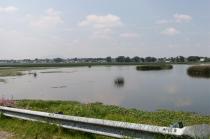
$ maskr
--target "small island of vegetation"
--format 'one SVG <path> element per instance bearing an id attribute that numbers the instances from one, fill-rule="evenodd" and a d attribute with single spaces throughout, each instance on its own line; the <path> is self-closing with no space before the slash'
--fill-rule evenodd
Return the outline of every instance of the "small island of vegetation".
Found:
<path id="1" fill-rule="evenodd" d="M 173 69 L 173 65 L 167 64 L 152 64 L 154 65 L 150 64 L 148 65 L 142 65 L 136 66 L 136 70 L 146 71 L 153 70 L 168 70 Z"/>
<path id="2" fill-rule="evenodd" d="M 124 86 L 124 82 L 125 82 L 123 77 L 119 77 L 115 79 L 114 82 L 117 87 L 123 87 Z"/>
<path id="3" fill-rule="evenodd" d="M 197 77 L 210 78 L 210 65 L 202 65 L 198 66 L 192 66 L 187 69 L 187 74 L 192 77 Z"/>

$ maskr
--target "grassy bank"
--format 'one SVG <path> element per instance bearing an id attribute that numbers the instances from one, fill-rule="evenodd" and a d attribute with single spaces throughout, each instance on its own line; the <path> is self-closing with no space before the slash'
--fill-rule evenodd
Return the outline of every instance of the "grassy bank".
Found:
<path id="1" fill-rule="evenodd" d="M 173 65 L 165 64 L 149 64 L 147 65 L 142 65 L 136 66 L 136 69 L 139 70 L 143 71 L 156 70 L 168 70 L 173 69 Z"/>
<path id="2" fill-rule="evenodd" d="M 4 68 L 2 69 L 0 69 L 0 75 L 1 77 L 10 76 L 18 76 L 23 75 L 23 74 L 20 69 L 14 68 L 5 68 L 7 69 Z"/>
<path id="3" fill-rule="evenodd" d="M 189 76 L 195 77 L 199 77 L 210 78 L 210 65 L 203 65 L 201 66 L 192 66 L 188 68 L 187 72 Z"/>
<path id="4" fill-rule="evenodd" d="M 104 66 L 108 65 L 106 66 L 123 65 L 139 65 L 139 63 L 132 62 L 130 63 L 125 63 L 121 62 L 123 63 L 54 63 L 50 64 L 52 63 L 46 64 L 10 64 L 0 65 L 0 67 L 77 67 L 88 66 L 86 67 L 93 66 Z"/>
<path id="5" fill-rule="evenodd" d="M 62 111 L 67 115 L 71 115 L 96 118 L 113 120 L 130 122 L 134 123 L 151 124 L 163 126 L 168 126 L 178 121 L 182 121 L 185 125 L 204 124 L 210 124 L 210 116 L 203 116 L 191 113 L 161 110 L 154 112 L 147 112 L 134 109 L 128 109 L 116 106 L 110 106 L 104 105 L 100 103 L 82 104 L 78 102 L 62 101 L 41 101 L 26 100 L 22 101 L 17 101 L 16 107 L 20 108 L 24 108 L 34 110 L 42 111 L 53 112 L 53 113 Z M 48 139 L 55 138 L 86 138 L 108 138 L 106 137 L 73 131 L 67 130 L 51 125 L 43 124 L 39 123 L 35 123 L 2 117 L 1 116 L 0 123 L 0 129 L 11 132 L 15 135 L 15 138 L 44 138 Z"/>
<path id="6" fill-rule="evenodd" d="M 138 62 L 114 62 L 100 63 L 94 62 L 96 63 L 92 62 L 90 63 L 86 62 L 82 62 L 84 63 L 54 63 L 38 64 L 33 64 L 35 63 L 27 64 L 0 64 L 0 67 L 20 67 L 18 68 L 23 67 L 75 67 L 88 66 L 86 67 L 91 66 L 116 66 L 120 65 L 118 66 L 129 65 L 144 65 L 161 64 L 165 65 L 166 63 L 157 63 L 146 62 L 142 63 Z M 167 64 L 185 64 L 191 65 L 202 64 L 199 62 L 176 62 L 174 63 L 170 62 L 172 63 L 167 63 Z M 209 64 L 209 62 L 205 62 L 205 64 Z"/>
<path id="7" fill-rule="evenodd" d="M 0 68 L 0 77 L 13 76 L 19 76 L 24 75 L 24 72 L 27 71 L 36 70 L 43 69 L 47 69 L 43 67 L 8 67 L 6 68 Z"/>

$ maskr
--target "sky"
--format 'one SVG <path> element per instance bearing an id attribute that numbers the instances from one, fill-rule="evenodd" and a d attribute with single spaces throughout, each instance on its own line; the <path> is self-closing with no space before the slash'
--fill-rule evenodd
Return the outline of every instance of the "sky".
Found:
<path id="1" fill-rule="evenodd" d="M 192 55 L 205 56 L 210 56 L 210 0 L 29 0 L 2 0 L 0 3 L 0 59 L 52 58 L 59 57 L 63 58 L 86 57 L 104 57 L 109 56 L 116 57 L 122 55 L 131 57 L 136 56 L 144 57 L 148 56 L 163 57 L 180 56 L 178 55 L 188 56 Z"/>

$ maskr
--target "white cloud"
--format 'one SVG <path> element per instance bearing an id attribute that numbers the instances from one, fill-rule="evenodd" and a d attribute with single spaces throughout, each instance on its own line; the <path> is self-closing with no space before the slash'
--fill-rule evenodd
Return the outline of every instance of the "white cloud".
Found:
<path id="1" fill-rule="evenodd" d="M 87 27 L 92 29 L 92 36 L 89 37 L 94 38 L 110 38 L 110 36 L 114 34 L 114 33 L 113 29 L 119 27 L 123 25 L 123 24 L 120 17 L 119 17 L 115 15 L 110 14 L 102 16 L 94 15 L 90 15 L 86 16 L 86 17 L 83 21 L 79 22 L 78 26 L 81 27 Z"/>
<path id="2" fill-rule="evenodd" d="M 174 19 L 170 20 L 164 19 L 158 20 L 157 19 L 156 24 L 162 24 L 177 23 L 186 23 L 191 21 L 192 20 L 192 16 L 184 14 L 174 14 L 173 17 Z"/>
<path id="3" fill-rule="evenodd" d="M 120 37 L 127 38 L 136 38 L 140 35 L 138 33 L 128 32 L 126 33 L 122 33 L 121 32 Z"/>
<path id="4" fill-rule="evenodd" d="M 111 28 L 120 26 L 124 23 L 122 23 L 120 17 L 116 16 L 117 15 L 107 14 L 109 15 L 101 16 L 93 15 L 89 15 L 84 19 L 86 20 L 81 21 L 79 24 L 79 26 L 83 27 L 88 26 L 90 26 L 94 28 L 100 29 L 103 28 L 101 29 L 106 28 Z"/>
<path id="5" fill-rule="evenodd" d="M 180 33 L 176 28 L 172 27 L 171 27 L 169 28 L 168 28 L 161 32 L 161 34 L 169 36 L 173 36 Z"/>
<path id="6" fill-rule="evenodd" d="M 1 7 L 0 5 L 0 13 L 12 13 L 17 11 L 19 9 L 14 6 Z"/>
<path id="7" fill-rule="evenodd" d="M 181 14 L 176 14 L 175 13 L 174 18 L 177 23 L 190 22 L 192 19 L 193 18 L 189 15 Z"/>
<path id="8" fill-rule="evenodd" d="M 94 31 L 92 36 L 90 37 L 95 38 L 107 38 L 105 39 L 110 38 L 111 34 L 112 36 L 114 32 L 110 29 L 108 28 L 104 28 L 106 29 L 97 29 Z"/>
<path id="9" fill-rule="evenodd" d="M 171 21 L 163 19 L 161 20 L 156 21 L 156 24 L 167 24 L 171 22 Z"/>
<path id="10" fill-rule="evenodd" d="M 46 14 L 32 20 L 30 24 L 34 27 L 45 28 L 50 28 L 55 27 L 59 24 L 60 24 L 64 22 L 61 16 L 59 11 L 54 10 L 54 9 L 51 8 L 49 9 L 44 13 Z"/>

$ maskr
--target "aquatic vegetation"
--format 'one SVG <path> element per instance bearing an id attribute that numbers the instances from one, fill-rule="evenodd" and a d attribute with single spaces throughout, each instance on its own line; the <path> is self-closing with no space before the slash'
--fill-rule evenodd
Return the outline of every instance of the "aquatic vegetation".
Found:
<path id="1" fill-rule="evenodd" d="M 4 79 L 0 79 L 0 82 L 6 83 L 6 80 Z"/>
<path id="2" fill-rule="evenodd" d="M 210 65 L 203 65 L 199 66 L 192 66 L 187 69 L 187 74 L 192 77 L 197 77 L 210 78 Z"/>
<path id="3" fill-rule="evenodd" d="M 34 70 L 46 69 L 47 68 L 35 67 L 28 67 L 18 68 L 12 67 L 10 68 L 0 68 L 0 76 L 4 77 L 9 76 L 21 76 L 27 74 L 25 72 L 28 71 L 29 73 L 28 74 L 34 74 L 35 72 L 32 73 L 29 71 Z"/>
<path id="4" fill-rule="evenodd" d="M 121 87 L 125 85 L 124 84 L 125 82 L 123 77 L 119 77 L 115 79 L 114 82 L 117 87 Z"/>
<path id="5" fill-rule="evenodd" d="M 7 76 L 20 76 L 24 74 L 20 71 L 21 70 L 11 68 L 9 69 L 0 69 L 0 76 L 4 77 Z"/>
<path id="6" fill-rule="evenodd" d="M 68 87 L 64 85 L 62 86 L 55 86 L 51 87 L 56 89 L 59 88 L 64 88 Z"/>
<path id="7" fill-rule="evenodd" d="M 46 74 L 59 73 L 74 73 L 78 71 L 74 70 L 72 71 L 42 71 L 39 73 Z M 69 66 L 69 68 L 70 68 L 70 67 Z"/>
<path id="8" fill-rule="evenodd" d="M 136 70 L 146 71 L 153 70 L 168 70 L 173 69 L 173 65 L 164 64 L 158 65 L 160 64 L 150 64 L 146 65 L 142 65 L 136 66 Z"/>

